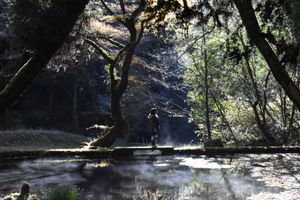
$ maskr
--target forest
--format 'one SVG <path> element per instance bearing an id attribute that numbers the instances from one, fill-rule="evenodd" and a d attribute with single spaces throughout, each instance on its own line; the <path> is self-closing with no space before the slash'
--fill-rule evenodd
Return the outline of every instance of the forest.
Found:
<path id="1" fill-rule="evenodd" d="M 94 2 L 80 1 L 79 5 L 69 6 L 69 2 L 55 2 L 23 1 L 12 2 L 3 1 L 1 7 L 2 12 L 1 19 L 1 129 L 22 128 L 52 128 L 85 135 L 87 128 L 96 124 L 110 127 L 100 146 L 110 146 L 121 135 L 129 142 L 142 142 L 145 137 L 145 117 L 151 107 L 157 107 L 164 120 L 165 132 L 169 132 L 179 128 L 171 124 L 180 121 L 186 127 L 188 132 L 195 131 L 197 139 L 182 129 L 175 135 L 166 135 L 175 138 L 178 143 L 182 137 L 184 142 L 192 138 L 197 142 L 212 139 L 221 139 L 224 144 L 242 145 L 261 144 L 296 144 L 299 140 L 299 104 L 298 39 L 299 23 L 296 1 L 268 1 L 244 3 L 238 1 L 186 2 L 160 1 L 122 4 L 111 2 L 106 4 L 114 4 L 115 8 L 111 8 L 103 2 Z M 134 11 L 131 17 L 127 16 L 131 10 L 124 12 L 125 7 Z M 96 126 L 92 132 L 102 132 Z M 250 9 L 251 13 L 243 14 Z M 65 117 L 71 120 L 64 121 Z"/>
<path id="2" fill-rule="evenodd" d="M 47 155 L 72 156 L 102 157 L 135 155 L 137 151 L 158 151 L 169 156 L 182 153 L 187 157 L 177 162 L 172 158 L 168 166 L 180 166 L 194 158 L 189 155 L 229 153 L 270 153 L 281 161 L 278 166 L 282 167 L 285 162 L 295 161 L 289 174 L 294 174 L 300 166 L 297 157 L 282 158 L 280 153 L 299 153 L 300 132 L 300 50 L 300 2 L 295 0 L 77 0 L 0 0 L 0 168 L 6 169 L 1 158 L 15 160 L 11 157 L 42 157 Z M 101 199 L 182 199 L 187 196 L 191 199 L 211 199 L 203 196 L 204 186 L 197 182 L 197 192 L 178 197 L 173 193 L 163 193 L 159 196 L 156 191 L 140 189 L 129 197 L 117 196 L 97 197 Z M 104 160 L 97 164 L 111 177 L 118 176 L 118 167 L 131 166 L 135 174 L 143 173 L 126 161 L 117 159 L 109 164 Z M 77 188 L 87 188 L 92 185 L 94 179 L 82 171 L 87 162 L 75 169 L 90 182 L 66 186 L 63 190 L 78 193 Z M 247 168 L 244 156 L 228 161 L 226 157 L 212 161 L 220 164 L 223 179 L 227 164 Z M 227 199 L 247 199 L 248 194 L 235 194 L 229 179 L 224 180 L 230 195 Z M 284 195 L 300 198 L 299 190 L 292 188 L 284 188 L 285 193 L 278 199 L 290 199 Z M 254 158 L 251 170 L 275 158 L 266 157 Z M 11 185 L 0 187 L 0 194 L 12 190 Z M 108 181 L 95 170 L 90 172 L 104 182 Z M 24 180 L 30 180 L 31 172 L 21 169 L 22 173 L 27 176 Z M 206 160 L 208 168 L 214 169 L 210 160 Z M 3 177 L 0 171 L 0 184 L 6 184 Z M 216 199 L 222 199 L 222 189 Z M 22 200 L 29 199 L 20 195 L 17 199 Z M 10 182 L 20 185 L 22 180 Z M 119 182 L 112 178 L 109 183 Z M 300 177 L 295 178 L 298 186 Z M 33 186 L 40 187 L 35 181 Z M 259 189 L 253 189 L 255 194 Z M 115 166 L 113 170 L 108 166 Z"/>

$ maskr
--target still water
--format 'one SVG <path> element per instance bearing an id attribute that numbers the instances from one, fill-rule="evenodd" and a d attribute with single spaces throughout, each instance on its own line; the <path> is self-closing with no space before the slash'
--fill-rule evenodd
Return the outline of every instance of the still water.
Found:
<path id="1" fill-rule="evenodd" d="M 289 159 L 284 155 L 242 155 L 244 156 L 226 157 L 184 156 L 137 156 L 124 159 L 109 159 L 103 160 L 75 158 L 59 158 L 13 161 L 0 161 L 0 194 L 6 194 L 9 192 L 19 190 L 20 185 L 25 181 L 29 183 L 33 191 L 37 191 L 42 188 L 55 186 L 61 184 L 73 184 L 78 186 L 85 194 L 94 196 L 97 200 L 114 199 L 132 199 L 146 193 L 159 195 L 165 199 L 220 199 L 224 200 L 228 199 L 246 199 L 261 192 L 274 193 L 279 193 L 285 190 L 284 186 L 288 183 L 288 181 L 282 185 L 272 184 L 275 180 L 268 181 L 267 176 L 272 175 L 276 166 L 281 170 Z M 293 157 L 290 159 L 292 166 L 288 167 L 293 171 L 279 171 L 277 175 L 288 174 L 299 170 L 299 155 L 287 155 Z M 292 183 L 293 188 L 298 186 Z"/>

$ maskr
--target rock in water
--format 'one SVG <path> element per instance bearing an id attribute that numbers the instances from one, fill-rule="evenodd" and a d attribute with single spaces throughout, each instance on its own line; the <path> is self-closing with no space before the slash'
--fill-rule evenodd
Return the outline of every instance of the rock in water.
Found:
<path id="1" fill-rule="evenodd" d="M 204 147 L 224 147 L 223 143 L 221 139 L 211 139 L 213 140 L 209 140 L 204 143 Z"/>
<path id="2" fill-rule="evenodd" d="M 16 200 L 27 200 L 29 196 L 30 188 L 29 184 L 28 183 L 24 183 L 21 188 L 21 190 L 20 194 L 17 198 Z"/>

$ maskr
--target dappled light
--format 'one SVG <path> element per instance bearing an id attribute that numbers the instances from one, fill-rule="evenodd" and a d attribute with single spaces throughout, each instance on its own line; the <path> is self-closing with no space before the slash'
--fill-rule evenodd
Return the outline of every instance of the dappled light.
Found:
<path id="1" fill-rule="evenodd" d="M 210 157 L 202 156 L 201 158 L 193 157 L 178 156 L 156 157 L 142 157 L 134 159 L 125 160 L 107 159 L 102 160 L 96 159 L 76 159 L 72 158 L 60 159 L 40 159 L 33 161 L 14 161 L 0 165 L 3 170 L 0 173 L 1 179 L 0 190 L 8 192 L 14 189 L 16 184 L 26 180 L 30 183 L 32 188 L 36 191 L 40 188 L 49 186 L 59 183 L 63 180 L 76 185 L 83 189 L 84 194 L 91 194 L 98 200 L 105 198 L 118 199 L 130 199 L 137 198 L 145 192 L 161 196 L 166 199 L 171 198 L 179 199 L 184 197 L 193 199 L 203 197 L 209 199 L 240 199 L 258 199 L 258 197 L 279 199 L 284 197 L 299 198 L 298 188 L 296 179 L 293 180 L 291 174 L 286 174 L 282 171 L 269 171 L 269 167 L 274 167 L 288 170 L 289 168 L 282 163 L 278 162 L 277 164 L 272 163 L 276 156 L 262 154 L 264 155 L 234 156 L 236 157 Z M 289 163 L 291 158 L 298 163 L 298 164 L 291 164 L 291 168 L 295 167 L 297 168 L 300 161 L 298 155 L 292 154 L 279 154 L 283 158 L 287 158 Z M 291 179 L 285 179 L 283 186 L 267 183 L 272 179 L 281 179 L 283 175 Z M 261 168 L 261 166 L 266 166 L 261 169 L 261 175 L 258 175 L 263 179 L 258 179 L 257 168 Z M 15 175 L 10 177 L 9 172 Z"/>
<path id="2" fill-rule="evenodd" d="M 0 0 L 0 200 L 108 200 L 112 199 L 153 200 L 213 199 L 228 200 L 246 199 L 253 200 L 300 199 L 299 155 L 300 151 L 300 3 L 296 0 L 170 0 Z"/>
<path id="3" fill-rule="evenodd" d="M 222 169 L 231 168 L 231 166 L 229 165 L 225 165 L 214 162 L 213 163 L 213 158 L 212 160 L 208 160 L 204 158 L 203 159 L 199 158 L 195 159 L 196 158 L 184 158 L 180 163 L 180 165 L 187 166 L 192 168 L 201 169 Z M 179 158 L 174 158 L 177 159 L 181 159 Z"/>

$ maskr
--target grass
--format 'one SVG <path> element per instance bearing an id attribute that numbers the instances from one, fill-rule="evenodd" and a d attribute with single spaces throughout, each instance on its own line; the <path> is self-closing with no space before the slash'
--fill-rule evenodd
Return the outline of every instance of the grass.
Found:
<path id="1" fill-rule="evenodd" d="M 41 200 L 78 200 L 79 198 L 80 193 L 79 189 L 75 186 L 71 185 L 67 185 L 65 186 L 60 186 L 56 187 L 53 189 L 49 189 L 44 191 L 40 194 L 38 199 Z"/>
<path id="2" fill-rule="evenodd" d="M 38 192 L 34 194 L 30 194 L 28 199 L 26 200 L 95 200 L 95 197 L 92 195 L 85 195 L 82 190 L 80 190 L 77 186 L 73 185 L 61 185 L 51 188 L 47 187 Z M 147 190 L 138 190 L 138 195 L 132 198 L 132 200 L 159 200 L 172 199 L 170 198 L 164 198 L 156 192 L 151 192 Z M 11 194 L 2 198 L 0 196 L 0 200 L 16 200 L 19 195 L 19 193 L 11 193 Z"/>
<path id="3" fill-rule="evenodd" d="M 81 147 L 83 143 L 89 141 L 86 137 L 61 131 L 53 130 L 20 129 L 16 130 L 10 130 L 0 131 L 0 151 L 4 151 L 27 150 L 38 150 L 57 149 L 62 149 L 77 148 Z"/>
<path id="4" fill-rule="evenodd" d="M 82 192 L 76 186 L 72 185 L 62 185 L 51 188 L 46 188 L 36 194 L 31 194 L 28 199 L 29 200 L 93 200 L 95 199 L 91 196 L 84 196 Z M 11 194 L 5 197 L 0 198 L 0 200 L 16 200 L 19 195 L 19 193 L 11 193 Z"/>

